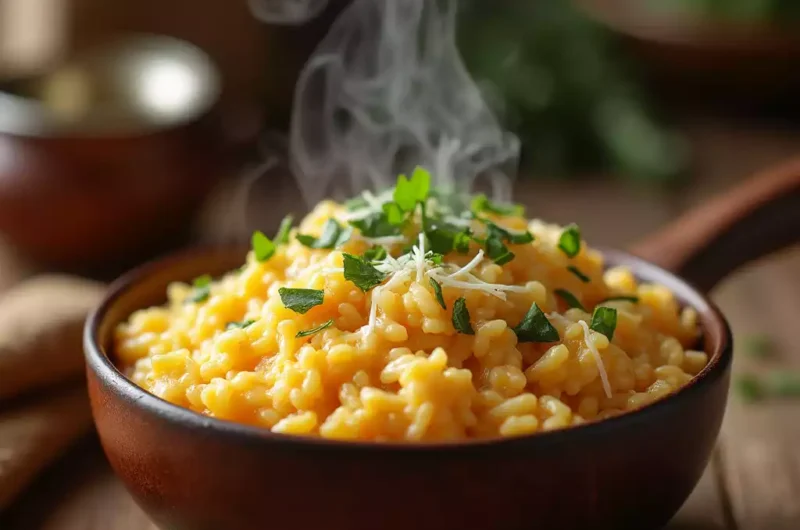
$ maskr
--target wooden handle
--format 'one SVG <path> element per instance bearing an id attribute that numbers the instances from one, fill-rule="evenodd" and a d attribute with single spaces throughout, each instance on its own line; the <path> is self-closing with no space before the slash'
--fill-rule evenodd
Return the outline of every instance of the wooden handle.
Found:
<path id="1" fill-rule="evenodd" d="M 742 184 L 688 212 L 666 227 L 630 248 L 632 253 L 675 273 L 707 292 L 727 275 L 742 265 L 800 241 L 800 157 L 757 174 Z"/>

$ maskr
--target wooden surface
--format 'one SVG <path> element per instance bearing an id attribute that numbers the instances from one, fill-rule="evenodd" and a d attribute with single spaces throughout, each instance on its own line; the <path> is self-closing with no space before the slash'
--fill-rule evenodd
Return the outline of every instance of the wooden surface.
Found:
<path id="1" fill-rule="evenodd" d="M 530 214 L 557 222 L 577 221 L 594 244 L 624 247 L 667 222 L 674 216 L 756 170 L 800 151 L 800 134 L 753 128 L 742 132 L 712 123 L 696 122 L 689 124 L 697 153 L 697 177 L 688 187 L 666 194 L 600 181 L 581 183 L 544 183 L 527 181 L 519 186 L 519 199 L 527 205 Z M 745 404 L 733 393 L 716 454 L 696 490 L 670 525 L 669 530 L 776 530 L 800 528 L 800 424 L 800 402 Z M 150 530 L 154 528 L 110 471 L 96 440 L 90 436 L 47 471 L 0 520 L 2 530 Z M 729 319 L 737 341 L 751 333 L 766 333 L 775 339 L 779 356 L 771 365 L 800 367 L 800 352 L 794 339 L 800 318 L 800 248 L 794 248 L 735 273 L 713 293 Z M 737 351 L 734 372 L 755 369 L 758 363 Z"/>

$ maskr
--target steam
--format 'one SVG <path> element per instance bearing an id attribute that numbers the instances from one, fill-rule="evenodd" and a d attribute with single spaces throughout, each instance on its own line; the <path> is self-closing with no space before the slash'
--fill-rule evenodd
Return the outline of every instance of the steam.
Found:
<path id="1" fill-rule="evenodd" d="M 421 165 L 431 170 L 437 186 L 470 191 L 479 177 L 487 176 L 496 199 L 509 200 L 519 152 L 519 140 L 503 130 L 482 98 L 478 87 L 468 74 L 456 47 L 455 23 L 457 0 L 355 0 L 335 22 L 304 68 L 296 86 L 290 136 L 290 159 L 305 200 L 312 205 L 327 196 L 337 197 L 365 190 L 379 190 L 392 185 L 397 174 Z M 260 0 L 265 4 L 280 4 L 281 0 Z M 285 4 L 314 4 L 313 0 Z"/>
<path id="2" fill-rule="evenodd" d="M 247 0 L 250 10 L 256 18 L 264 22 L 277 24 L 290 25 L 300 25 L 314 18 L 322 12 L 328 3 L 328 0 Z"/>

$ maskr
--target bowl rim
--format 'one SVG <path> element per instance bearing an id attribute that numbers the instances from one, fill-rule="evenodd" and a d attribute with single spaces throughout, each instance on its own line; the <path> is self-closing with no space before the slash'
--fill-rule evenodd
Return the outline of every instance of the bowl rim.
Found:
<path id="1" fill-rule="evenodd" d="M 124 293 L 136 288 L 143 280 L 156 271 L 162 271 L 187 260 L 201 259 L 215 253 L 247 253 L 244 245 L 214 245 L 183 250 L 148 262 L 124 274 L 110 285 L 102 301 L 89 315 L 85 323 L 83 335 L 84 351 L 87 368 L 98 378 L 103 386 L 131 405 L 163 421 L 178 423 L 189 429 L 209 431 L 216 436 L 237 438 L 239 442 L 256 443 L 281 443 L 291 445 L 293 449 L 323 449 L 341 451 L 371 451 L 395 453 L 409 453 L 448 452 L 495 447 L 506 448 L 531 442 L 553 444 L 567 443 L 579 436 L 597 436 L 609 431 L 644 422 L 653 414 L 666 409 L 680 400 L 690 400 L 724 376 L 732 364 L 733 352 L 733 338 L 729 324 L 720 310 L 711 300 L 688 282 L 668 271 L 626 252 L 595 247 L 603 254 L 605 268 L 618 265 L 628 265 L 636 277 L 659 283 L 669 288 L 682 303 L 695 308 L 699 316 L 708 315 L 721 329 L 719 345 L 709 354 L 709 363 L 684 386 L 667 396 L 633 411 L 599 421 L 570 426 L 566 428 L 514 437 L 498 437 L 448 441 L 422 442 L 383 442 L 339 440 L 300 435 L 276 433 L 265 428 L 207 416 L 157 397 L 135 383 L 119 370 L 100 344 L 99 331 L 109 311 Z"/>

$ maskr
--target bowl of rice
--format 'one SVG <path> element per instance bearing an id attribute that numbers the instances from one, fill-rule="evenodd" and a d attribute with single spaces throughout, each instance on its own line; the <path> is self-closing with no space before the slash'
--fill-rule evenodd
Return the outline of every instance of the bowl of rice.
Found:
<path id="1" fill-rule="evenodd" d="M 87 322 L 85 338 L 90 396 L 101 442 L 113 467 L 142 506 L 162 528 L 217 529 L 282 528 L 525 528 L 535 524 L 550 528 L 650 528 L 665 524 L 693 489 L 711 454 L 725 409 L 732 352 L 731 334 L 722 315 L 702 293 L 666 270 L 625 253 L 593 249 L 582 239 L 578 225 L 558 226 L 526 217 L 521 207 L 434 189 L 428 172 L 419 168 L 382 194 L 366 193 L 345 204 L 324 200 L 296 225 L 289 215 L 272 237 L 256 231 L 250 246 L 196 250 L 146 265 L 119 280 Z M 796 179 L 774 179 L 784 192 Z"/>

